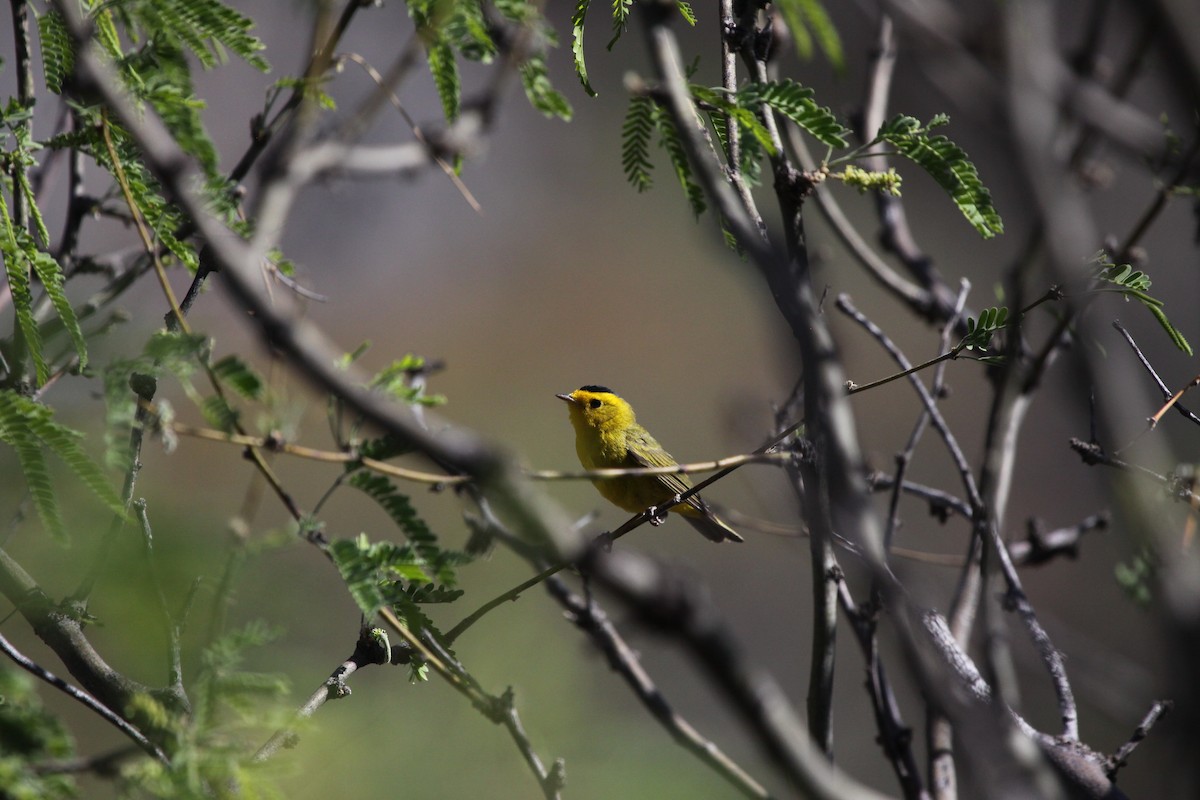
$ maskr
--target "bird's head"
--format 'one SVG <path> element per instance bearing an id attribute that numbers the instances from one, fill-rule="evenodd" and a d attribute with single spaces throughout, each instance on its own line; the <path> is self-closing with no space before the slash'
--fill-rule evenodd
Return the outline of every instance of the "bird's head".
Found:
<path id="1" fill-rule="evenodd" d="M 633 409 L 627 402 L 606 387 L 595 385 L 586 385 L 568 394 L 556 394 L 556 396 L 568 403 L 571 421 L 577 429 L 585 426 L 607 432 L 626 428 L 635 421 Z"/>

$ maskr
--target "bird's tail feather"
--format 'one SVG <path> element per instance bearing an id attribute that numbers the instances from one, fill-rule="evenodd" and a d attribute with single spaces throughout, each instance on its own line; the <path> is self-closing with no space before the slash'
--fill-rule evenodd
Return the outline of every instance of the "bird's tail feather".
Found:
<path id="1" fill-rule="evenodd" d="M 703 516 L 683 516 L 689 523 L 705 537 L 715 542 L 729 541 L 744 542 L 744 538 L 729 526 L 714 515 L 708 514 Z"/>

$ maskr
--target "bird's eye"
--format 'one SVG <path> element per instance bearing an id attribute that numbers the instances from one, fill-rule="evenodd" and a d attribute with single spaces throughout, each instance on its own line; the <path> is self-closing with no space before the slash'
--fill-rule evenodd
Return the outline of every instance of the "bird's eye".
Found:
<path id="1" fill-rule="evenodd" d="M 594 398 L 589 401 L 589 407 L 593 409 L 597 409 L 602 405 L 602 401 L 597 398 Z"/>

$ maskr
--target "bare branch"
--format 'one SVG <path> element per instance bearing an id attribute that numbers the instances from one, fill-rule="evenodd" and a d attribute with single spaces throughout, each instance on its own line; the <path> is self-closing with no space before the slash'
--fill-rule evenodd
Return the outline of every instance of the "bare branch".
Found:
<path id="1" fill-rule="evenodd" d="M 170 764 L 170 759 L 136 727 L 114 712 L 90 694 L 73 686 L 36 663 L 17 650 L 4 636 L 0 633 L 0 649 L 21 668 L 87 707 L 119 730 L 149 755 L 164 764 Z"/>

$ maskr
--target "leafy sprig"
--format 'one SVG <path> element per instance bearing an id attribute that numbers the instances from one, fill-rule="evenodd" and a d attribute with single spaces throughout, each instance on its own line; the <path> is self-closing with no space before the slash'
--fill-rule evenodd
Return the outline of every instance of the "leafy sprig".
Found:
<path id="1" fill-rule="evenodd" d="M 840 72 L 845 67 L 843 46 L 838 33 L 822 4 L 817 0 L 774 0 L 774 5 L 779 9 L 792 35 L 798 55 L 806 60 L 812 57 L 814 50 L 814 41 L 824 54 L 827 60 Z"/>
<path id="2" fill-rule="evenodd" d="M 125 512 L 123 503 L 99 465 L 91 459 L 83 447 L 84 434 L 53 421 L 53 413 L 49 408 L 10 390 L 0 390 L 0 440 L 14 449 L 36 510 L 47 530 L 59 540 L 67 540 L 66 529 L 59 510 L 58 497 L 51 480 L 45 453 L 48 449 L 69 467 L 96 498 L 113 513 L 123 516 Z"/>
<path id="3" fill-rule="evenodd" d="M 909 159 L 921 167 L 948 193 L 955 204 L 967 219 L 985 239 L 1003 233 L 1003 222 L 993 205 L 990 193 L 980 179 L 976 168 L 962 149 L 944 135 L 932 133 L 933 129 L 947 123 L 949 118 L 945 115 L 937 115 L 925 126 L 911 116 L 899 115 L 883 125 L 872 145 L 879 142 L 891 144 L 896 153 Z"/>
<path id="4" fill-rule="evenodd" d="M 755 108 L 760 105 L 765 105 L 781 114 L 827 146 L 845 148 L 850 132 L 838 119 L 832 110 L 816 103 L 813 89 L 801 85 L 790 79 L 781 81 L 759 82 L 749 84 L 738 92 L 737 99 L 738 105 L 747 108 Z"/>
<path id="5" fill-rule="evenodd" d="M 1103 291 L 1114 291 L 1124 296 L 1126 300 L 1137 300 L 1148 310 L 1168 335 L 1177 348 L 1190 356 L 1194 351 L 1183 334 L 1169 319 L 1163 309 L 1165 302 L 1148 294 L 1151 284 L 1151 278 L 1143 271 L 1135 270 L 1130 264 L 1116 264 L 1102 255 L 1097 257 L 1097 266 L 1093 276 Z"/>

